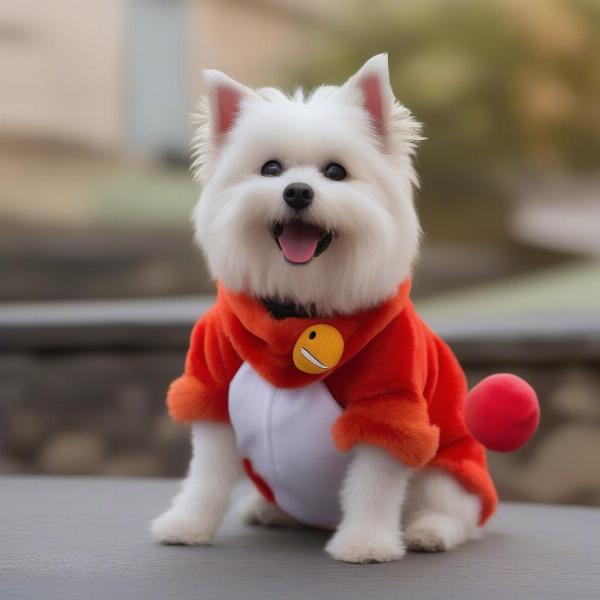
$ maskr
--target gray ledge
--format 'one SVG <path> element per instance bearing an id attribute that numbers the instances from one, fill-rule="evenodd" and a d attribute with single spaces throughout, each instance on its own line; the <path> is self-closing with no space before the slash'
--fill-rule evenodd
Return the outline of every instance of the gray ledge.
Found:
<path id="1" fill-rule="evenodd" d="M 192 324 L 214 303 L 214 296 L 176 298 L 77 302 L 17 303 L 0 305 L 0 351 L 70 351 L 87 350 L 186 349 Z M 472 315 L 468 319 L 434 316 L 426 320 L 449 343 L 462 359 L 477 362 L 515 361 L 532 363 L 572 360 L 599 362 L 600 358 L 600 312 L 551 312 Z"/>

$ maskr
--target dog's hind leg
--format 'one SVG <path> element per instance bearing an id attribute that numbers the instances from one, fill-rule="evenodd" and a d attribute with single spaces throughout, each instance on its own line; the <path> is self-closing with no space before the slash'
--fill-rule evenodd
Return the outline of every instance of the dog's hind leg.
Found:
<path id="1" fill-rule="evenodd" d="M 405 537 L 405 541 L 409 549 L 414 551 L 437 552 L 449 550 L 468 540 L 478 537 L 478 525 L 481 508 L 481 503 L 478 497 L 466 491 L 452 475 L 440 469 L 430 468 L 416 473 L 409 487 L 408 497 L 403 517 Z"/>
<path id="2" fill-rule="evenodd" d="M 274 527 L 294 527 L 299 525 L 297 521 L 283 511 L 276 505 L 266 500 L 256 489 L 252 489 L 249 493 L 242 498 L 236 506 L 235 510 L 243 523 L 249 525 L 260 525 Z"/>

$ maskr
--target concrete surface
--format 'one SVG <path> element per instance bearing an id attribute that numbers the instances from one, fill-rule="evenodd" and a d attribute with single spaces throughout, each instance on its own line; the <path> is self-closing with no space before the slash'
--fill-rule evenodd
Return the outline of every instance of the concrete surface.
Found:
<path id="1" fill-rule="evenodd" d="M 376 599 L 470 599 L 597 598 L 600 585 L 600 511 L 592 509 L 504 503 L 481 539 L 446 554 L 408 554 L 401 562 L 379 565 L 350 565 L 333 562 L 322 550 L 328 534 L 319 531 L 270 529 L 242 527 L 229 517 L 214 547 L 166 547 L 153 544 L 147 531 L 149 521 L 165 507 L 177 484 L 171 480 L 0 477 L 0 599 L 5 600 L 27 599 L 62 600 L 129 599 L 275 600 Z"/>

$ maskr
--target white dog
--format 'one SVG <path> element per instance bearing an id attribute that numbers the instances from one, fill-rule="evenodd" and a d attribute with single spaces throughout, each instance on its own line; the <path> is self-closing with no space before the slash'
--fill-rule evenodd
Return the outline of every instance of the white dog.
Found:
<path id="1" fill-rule="evenodd" d="M 251 90 L 218 71 L 205 71 L 207 100 L 201 105 L 194 168 L 204 190 L 194 212 L 195 234 L 213 274 L 227 289 L 261 299 L 270 299 L 281 311 L 290 309 L 314 317 L 353 314 L 381 304 L 408 278 L 419 247 L 420 229 L 412 197 L 418 181 L 411 162 L 421 127 L 395 98 L 390 85 L 386 54 L 373 57 L 341 87 L 321 86 L 308 95 L 299 89 L 291 97 L 274 88 Z M 448 550 L 476 535 L 481 509 L 480 497 L 467 491 L 449 472 L 434 468 L 414 470 L 375 445 L 357 444 L 350 454 L 339 493 L 340 517 L 326 550 L 334 559 L 350 562 L 382 562 L 401 558 L 406 548 L 429 551 Z M 202 421 L 192 427 L 193 456 L 188 475 L 169 509 L 153 522 L 152 531 L 157 541 L 168 544 L 211 544 L 230 501 L 231 491 L 241 474 L 239 443 L 230 424 Z M 257 492 L 244 502 L 244 520 L 267 525 L 286 525 L 295 520 Z"/>

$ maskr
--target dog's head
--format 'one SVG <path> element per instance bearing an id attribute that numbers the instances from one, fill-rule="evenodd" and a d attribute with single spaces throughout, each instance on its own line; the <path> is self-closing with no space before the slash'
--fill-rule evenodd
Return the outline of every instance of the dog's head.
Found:
<path id="1" fill-rule="evenodd" d="M 205 253 L 212 274 L 233 291 L 243 291 L 254 296 L 291 302 L 325 315 L 352 312 L 375 305 L 394 293 L 399 283 L 408 276 L 418 248 L 419 226 L 413 203 L 413 190 L 417 182 L 411 159 L 420 128 L 407 109 L 397 102 L 390 86 L 386 54 L 373 57 L 341 87 L 321 86 L 306 96 L 300 89 L 290 97 L 273 88 L 251 90 L 218 71 L 205 71 L 207 96 L 200 106 L 199 127 L 195 145 L 195 171 L 204 188 L 194 212 L 196 238 Z"/>

